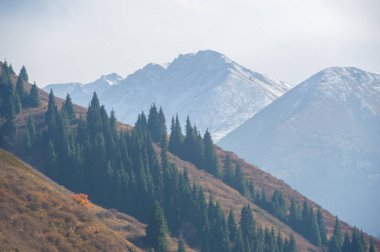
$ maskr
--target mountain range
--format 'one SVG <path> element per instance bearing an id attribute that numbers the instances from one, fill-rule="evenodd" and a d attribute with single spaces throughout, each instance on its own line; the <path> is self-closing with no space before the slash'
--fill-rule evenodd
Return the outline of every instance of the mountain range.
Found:
<path id="1" fill-rule="evenodd" d="M 163 108 L 169 118 L 177 114 L 183 123 L 188 115 L 200 131 L 204 133 L 208 127 L 215 141 L 217 141 L 247 120 L 256 113 L 279 97 L 291 88 L 290 84 L 272 79 L 266 76 L 243 67 L 220 53 L 209 50 L 180 55 L 170 63 L 165 65 L 150 64 L 123 79 L 115 74 L 103 76 L 94 82 L 86 84 L 72 83 L 47 85 L 43 90 L 48 91 L 53 90 L 56 96 L 63 98 L 69 93 L 74 102 L 87 107 L 93 91 L 96 91 L 102 103 L 109 109 L 114 109 L 119 119 L 123 122 L 132 124 L 141 110 L 148 111 L 151 104 L 155 103 Z"/>
<path id="2" fill-rule="evenodd" d="M 211 144 L 205 146 L 214 149 L 215 161 L 220 163 L 224 173 L 230 176 L 220 177 L 211 175 L 207 169 L 195 166 L 191 158 L 188 162 L 168 152 L 166 156 L 160 146 L 166 145 L 152 143 L 144 117 L 140 116 L 135 128 L 115 121 L 115 116 L 108 117 L 95 95 L 88 110 L 82 107 L 71 104 L 38 89 L 37 102 L 32 105 L 22 104 L 22 110 L 12 111 L 13 106 L 4 107 L 2 111 L 1 124 L 3 130 L 0 136 L 2 146 L 63 184 L 89 194 L 90 198 L 103 206 L 110 206 L 110 200 L 118 197 L 123 200 L 116 202 L 116 207 L 127 212 L 122 206 L 131 207 L 141 204 L 142 200 L 151 201 L 151 197 L 134 197 L 132 203 L 127 198 L 151 187 L 152 183 L 164 183 L 163 196 L 170 196 L 170 187 L 180 185 L 181 191 L 174 190 L 176 197 L 165 199 L 166 217 L 173 219 L 182 217 L 171 212 L 177 206 L 175 198 L 187 187 L 193 194 L 202 189 L 209 200 L 209 204 L 204 200 L 199 209 L 208 208 L 206 217 L 216 211 L 224 218 L 228 212 L 238 214 L 240 210 L 250 206 L 254 214 L 254 225 L 262 235 L 265 227 L 266 246 L 273 245 L 274 236 L 294 240 L 299 251 L 322 251 L 332 244 L 325 239 L 317 248 L 310 231 L 317 235 L 322 233 L 323 226 L 328 239 L 335 239 L 333 233 L 335 217 L 315 203 L 293 189 L 284 182 L 246 162 L 234 154 Z M 45 216 L 48 221 L 55 220 L 52 231 L 63 231 L 68 228 L 70 219 L 65 213 L 67 207 L 61 203 L 71 201 L 65 196 L 57 195 L 58 199 L 54 200 L 55 195 L 48 190 L 49 201 L 60 211 L 59 215 L 50 213 L 43 203 L 34 208 L 32 202 L 38 203 L 31 188 L 41 190 L 46 182 L 42 181 L 39 175 L 30 176 L 28 168 L 18 168 L 21 161 L 0 152 L 0 162 L 5 163 L 4 167 L 13 167 L 0 177 L 10 183 L 2 183 L 3 187 L 10 192 L 5 198 L 1 197 L 0 204 L 14 206 L 15 202 L 21 202 L 18 207 L 7 207 L 10 211 L 2 212 L 0 226 L 8 225 L 13 238 L 27 241 L 29 229 L 25 229 L 36 215 Z M 27 97 L 34 97 L 32 91 L 37 87 L 29 85 L 24 67 L 17 77 L 12 68 L 0 63 L 0 88 L 10 90 L 15 86 L 20 90 L 18 83 L 24 84 Z M 120 225 L 119 217 L 132 221 L 131 217 L 118 215 L 115 211 L 104 210 L 105 214 L 95 216 L 107 222 L 108 227 L 120 233 L 127 231 L 131 235 L 141 236 L 142 224 L 134 220 L 136 231 L 131 230 L 127 223 Z M 380 248 L 380 243 L 364 233 L 360 233 L 353 227 L 341 221 L 341 231 L 367 242 L 374 240 L 376 248 Z M 50 242 L 53 247 L 58 249 L 62 242 L 70 241 L 70 233 L 58 239 L 56 233 L 46 237 L 40 245 Z M 17 102 L 18 90 L 2 94 L 2 101 Z M 194 226 L 186 222 L 183 227 L 183 233 L 189 240 L 194 234 Z M 91 234 L 79 238 L 88 240 L 88 245 L 92 247 L 96 239 L 92 236 L 98 234 L 98 230 L 90 227 Z M 134 177 L 143 182 L 140 177 L 149 174 L 146 178 L 149 186 L 127 187 L 135 183 Z M 131 242 L 139 247 L 144 246 L 127 236 L 127 240 L 116 240 L 119 244 Z M 149 208 L 141 208 L 138 212 L 130 211 L 133 216 L 140 216 L 148 213 Z M 4 234 L 0 233 L 0 245 L 7 244 Z M 41 222 L 42 230 L 50 230 L 52 226 Z M 174 174 L 173 179 L 181 178 L 185 180 L 170 182 L 170 173 Z M 165 156 L 172 166 L 164 168 Z M 105 150 L 110 161 L 104 165 Z M 79 169 L 74 169 L 70 166 L 61 164 L 73 163 Z M 195 197 L 187 201 L 192 209 Z M 124 152 L 132 158 L 125 156 L 121 159 L 116 158 Z M 211 222 L 222 226 L 226 224 L 225 220 L 220 222 Z M 365 211 L 361 206 L 356 206 L 354 210 Z M 117 165 L 125 159 L 127 166 Z M 95 134 L 96 138 L 85 137 L 88 134 Z M 21 211 L 19 215 L 13 215 L 13 210 Z M 165 175 L 163 180 L 160 170 L 161 166 Z M 74 218 L 79 218 L 84 213 L 78 213 Z M 296 216 L 296 223 L 292 222 L 292 216 Z M 92 185 L 89 190 L 85 187 L 88 183 Z M 103 194 L 108 191 L 117 193 L 113 194 Z M 61 158 L 68 154 L 70 159 Z M 149 118 L 153 117 L 154 113 L 149 113 Z M 227 234 L 223 231 L 214 234 Z M 6 116 L 13 112 L 13 117 Z M 300 212 L 303 201 L 302 216 Z M 95 127 L 96 131 L 88 130 Z M 49 144 L 44 145 L 48 138 Z M 96 144 L 88 143 L 95 140 Z M 125 147 L 121 153 L 120 147 Z M 193 151 L 193 146 L 187 151 Z M 185 136 L 192 137 L 192 133 Z M 31 238 L 30 243 L 36 241 Z M 76 247 L 80 243 L 73 243 Z M 197 243 L 190 243 L 196 247 Z M 199 214 L 193 217 L 204 216 Z M 191 190 L 189 182 L 193 185 Z"/>
<path id="3" fill-rule="evenodd" d="M 380 219 L 378 215 L 380 210 L 380 202 L 378 193 L 380 188 L 380 75 L 371 73 L 353 67 L 332 67 L 317 73 L 294 88 L 265 108 L 225 137 L 219 143 L 222 147 L 235 152 L 249 162 L 253 163 L 274 175 L 284 180 L 293 187 L 324 206 L 328 209 L 342 218 L 375 235 L 380 234 Z M 363 207 L 365 214 L 356 210 L 357 205 Z"/>

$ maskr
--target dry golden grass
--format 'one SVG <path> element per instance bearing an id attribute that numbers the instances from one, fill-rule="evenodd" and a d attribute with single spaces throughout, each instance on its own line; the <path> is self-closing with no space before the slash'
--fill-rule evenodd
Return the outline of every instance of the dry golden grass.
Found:
<path id="1" fill-rule="evenodd" d="M 131 217 L 113 210 L 107 210 L 93 204 L 80 204 L 77 200 L 72 198 L 72 193 L 64 188 L 56 184 L 40 173 L 27 165 L 8 152 L 0 149 L 0 251 L 47 251 L 51 252 L 58 251 L 138 251 L 147 250 L 144 242 L 145 230 L 145 225 Z M 170 251 L 176 251 L 177 245 L 176 239 L 169 238 Z"/>

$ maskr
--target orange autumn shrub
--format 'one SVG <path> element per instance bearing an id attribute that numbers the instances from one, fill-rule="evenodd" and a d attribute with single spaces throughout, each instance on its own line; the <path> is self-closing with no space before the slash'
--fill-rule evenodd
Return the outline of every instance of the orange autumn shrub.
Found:
<path id="1" fill-rule="evenodd" d="M 91 204 L 88 198 L 88 195 L 81 193 L 77 194 L 72 194 L 71 197 L 73 200 L 79 204 L 84 205 L 82 206 L 90 207 L 91 205 Z"/>

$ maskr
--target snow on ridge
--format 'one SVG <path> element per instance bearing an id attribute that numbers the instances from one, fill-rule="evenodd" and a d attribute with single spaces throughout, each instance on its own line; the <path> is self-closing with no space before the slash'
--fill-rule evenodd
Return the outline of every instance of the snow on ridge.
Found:
<path id="1" fill-rule="evenodd" d="M 183 123 L 188 114 L 191 119 L 203 133 L 208 127 L 214 138 L 215 142 L 240 125 L 264 107 L 269 104 L 290 89 L 291 85 L 279 81 L 273 80 L 268 77 L 252 71 L 241 66 L 221 53 L 210 50 L 202 50 L 195 53 L 181 54 L 166 65 L 151 63 L 129 75 L 117 85 L 105 85 L 100 81 L 96 81 L 89 85 L 72 92 L 73 101 L 83 105 L 87 105 L 92 95 L 92 91 L 97 91 L 101 102 L 109 109 L 113 107 L 119 120 L 131 124 L 135 122 L 138 113 L 143 110 L 147 111 L 152 103 L 163 107 L 169 125 L 171 116 L 178 114 Z"/>

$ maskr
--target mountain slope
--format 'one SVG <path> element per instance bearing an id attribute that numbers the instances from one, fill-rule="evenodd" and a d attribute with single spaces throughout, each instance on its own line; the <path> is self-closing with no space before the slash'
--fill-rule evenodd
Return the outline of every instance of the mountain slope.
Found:
<path id="1" fill-rule="evenodd" d="M 0 251 L 7 251 L 87 251 L 105 251 L 110 249 L 114 251 L 142 251 L 126 239 L 119 233 L 104 223 L 102 219 L 97 216 L 97 212 L 106 211 L 96 206 L 92 206 L 88 208 L 77 203 L 70 197 L 70 192 L 52 182 L 44 176 L 5 151 L 0 149 L 0 204 L 1 208 L 0 237 Z M 124 220 L 122 224 L 127 225 L 128 221 Z"/>
<path id="2" fill-rule="evenodd" d="M 181 170 L 186 169 L 189 173 L 189 177 L 191 181 L 200 186 L 205 190 L 206 194 L 213 194 L 215 199 L 219 202 L 226 215 L 232 207 L 235 213 L 245 204 L 249 203 L 248 199 L 241 195 L 235 190 L 223 183 L 222 181 L 199 169 L 190 163 L 184 161 L 175 156 L 169 154 L 169 159 Z M 276 189 L 283 191 L 287 201 L 293 197 L 297 198 L 301 203 L 306 198 L 293 190 L 283 182 L 276 179 L 261 170 L 246 163 L 232 154 L 233 159 L 238 161 L 248 180 L 253 182 L 258 189 L 265 189 L 267 193 L 271 194 Z M 317 251 L 319 250 L 302 237 L 290 230 L 286 223 L 280 221 L 275 217 L 256 205 L 251 203 L 255 213 L 255 218 L 262 227 L 274 227 L 275 231 L 279 230 L 283 236 L 288 236 L 292 233 L 294 234 L 299 251 Z M 23 136 L 28 113 L 32 113 L 35 119 L 37 128 L 41 128 L 41 126 L 44 122 L 44 117 L 47 107 L 47 94 L 41 90 L 41 107 L 33 109 L 25 109 L 22 113 L 17 115 L 16 119 L 18 130 L 18 134 L 19 138 L 15 146 L 19 146 L 23 144 L 24 138 Z M 20 150 L 22 148 L 14 148 L 11 150 L 30 162 L 38 166 L 39 162 L 38 157 L 29 155 L 25 156 Z M 326 211 L 323 212 L 330 235 L 333 227 L 333 221 L 334 217 Z M 84 114 L 87 110 L 76 105 L 74 108 L 77 114 Z M 218 154 L 221 161 L 225 158 L 226 152 L 219 149 Z M 342 228 L 350 232 L 353 228 L 343 223 Z M 132 129 L 126 125 L 119 124 L 118 129 Z M 56 98 L 56 102 L 59 108 L 62 106 L 62 100 Z M 313 207 L 317 206 L 313 203 Z M 379 245 L 376 240 L 376 245 Z M 159 148 L 156 148 L 159 152 Z"/>
<path id="3" fill-rule="evenodd" d="M 217 52 L 207 50 L 192 54 L 181 55 L 165 66 L 150 64 L 130 75 L 118 85 L 111 86 L 103 93 L 98 93 L 101 102 L 109 109 L 114 109 L 121 121 L 131 124 L 135 121 L 137 114 L 143 110 L 147 111 L 152 103 L 162 106 L 168 117 L 174 116 L 178 113 L 180 120 L 184 122 L 187 114 L 203 133 L 208 127 L 216 141 L 237 127 L 257 112 L 276 99 L 291 88 L 289 84 L 271 79 L 261 74 L 249 70 L 239 65 L 225 56 Z M 67 90 L 63 93 L 61 85 L 49 85 L 44 90 L 52 88 L 56 95 L 62 98 L 68 92 L 72 94 L 73 101 L 81 105 L 88 105 L 88 99 L 83 99 L 82 90 L 69 85 L 63 89 Z"/>
<path id="4" fill-rule="evenodd" d="M 93 204 L 87 207 L 77 203 L 72 197 L 72 192 L 56 184 L 39 172 L 24 163 L 12 154 L 0 149 L 0 205 L 1 209 L 0 234 L 0 251 L 117 251 L 142 251 L 147 249 L 144 238 L 146 225 L 127 215 L 113 210 L 108 210 Z M 169 245 L 170 251 L 176 251 L 177 241 L 169 237 Z M 188 248 L 189 252 L 193 250 Z"/>
<path id="5" fill-rule="evenodd" d="M 233 151 L 250 162 L 256 164 L 265 170 L 284 180 L 296 189 L 318 202 L 343 219 L 358 226 L 371 233 L 376 235 L 380 233 L 378 213 L 380 209 L 380 202 L 377 193 L 380 189 L 380 136 L 378 132 L 380 125 L 380 75 L 369 73 L 355 68 L 343 68 L 336 67 L 323 70 L 302 83 L 257 114 L 219 142 L 222 147 Z M 356 210 L 357 205 L 365 208 L 366 214 Z"/>

